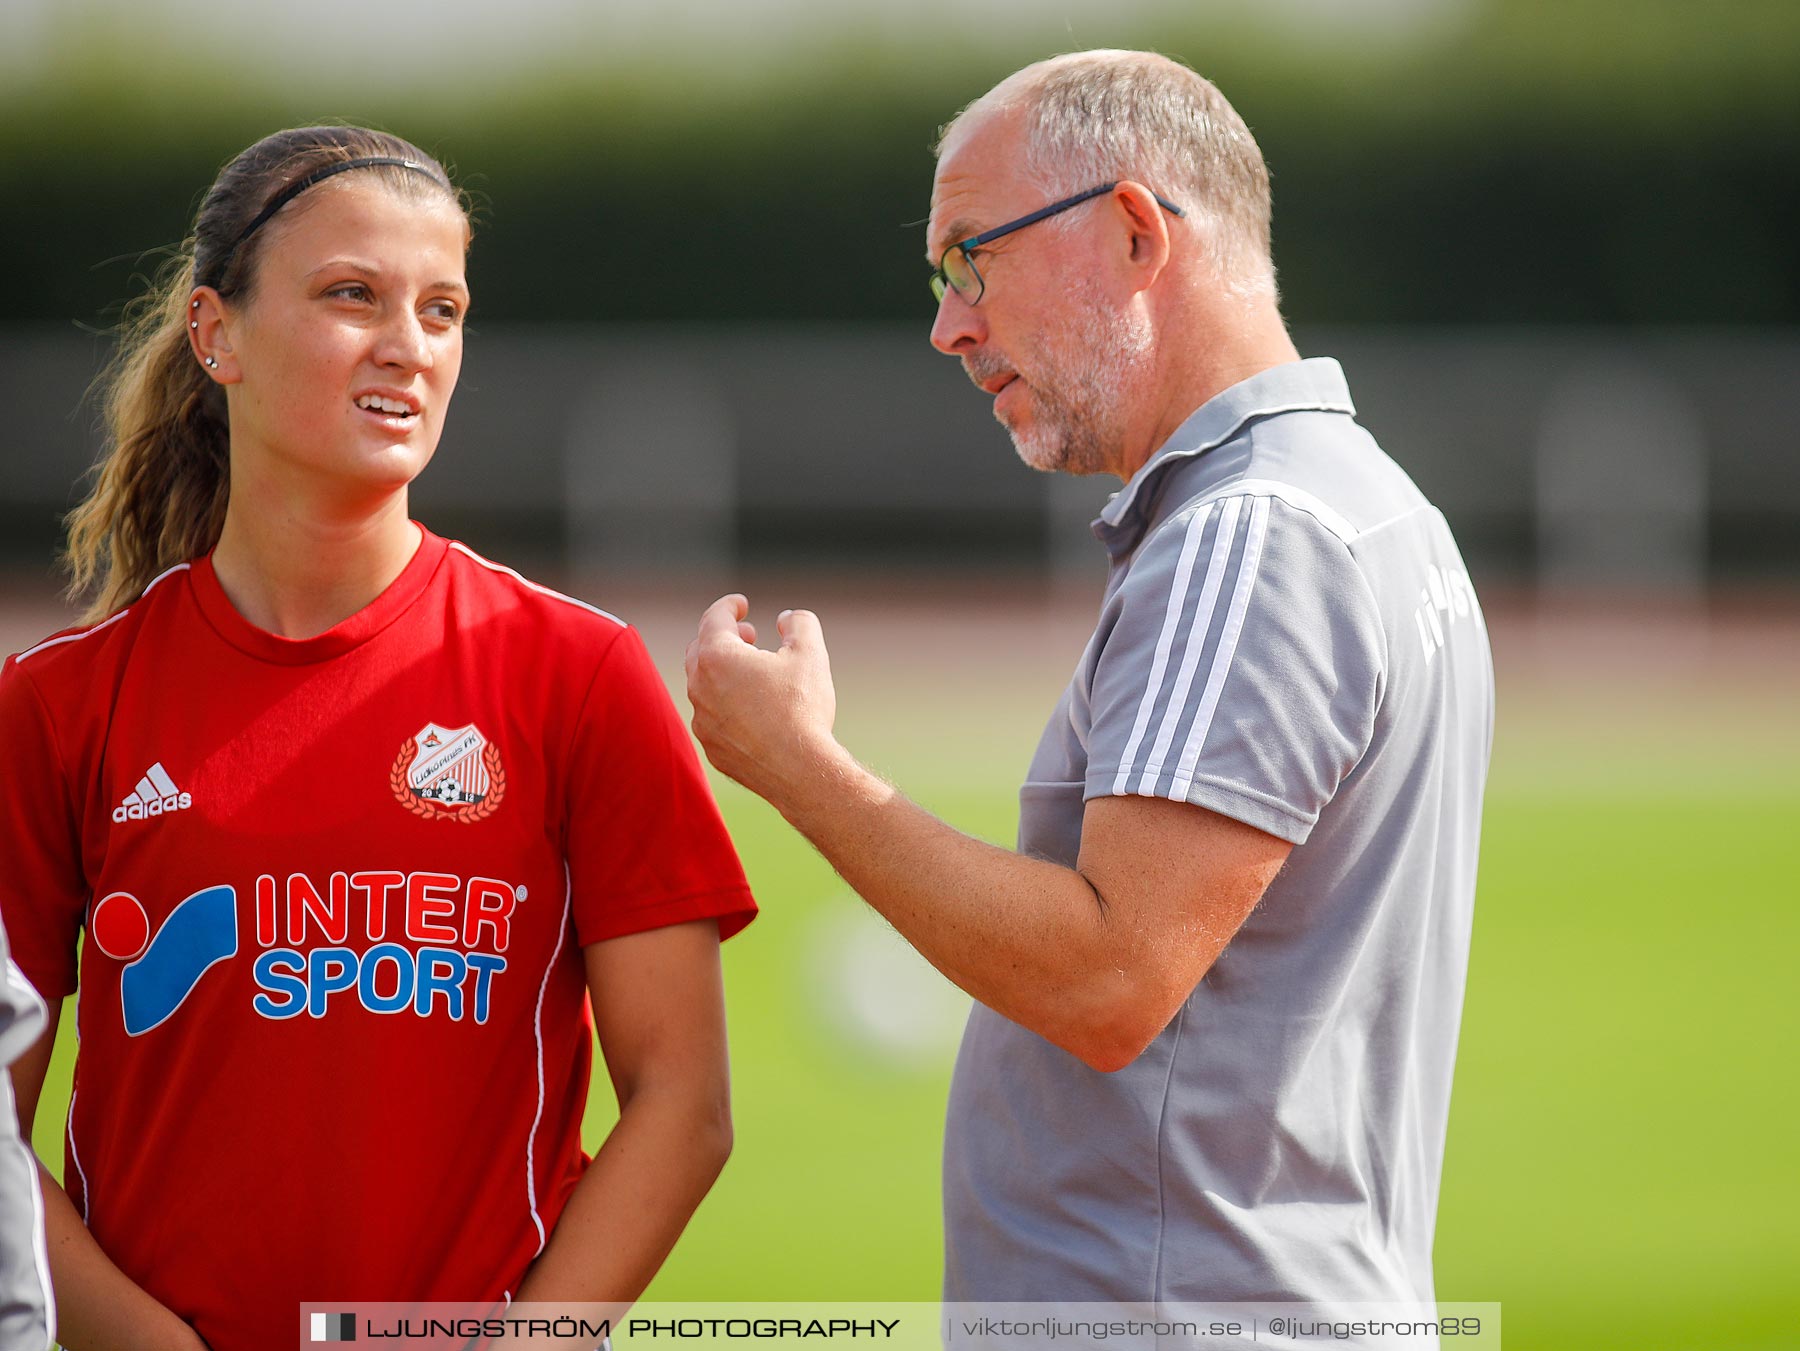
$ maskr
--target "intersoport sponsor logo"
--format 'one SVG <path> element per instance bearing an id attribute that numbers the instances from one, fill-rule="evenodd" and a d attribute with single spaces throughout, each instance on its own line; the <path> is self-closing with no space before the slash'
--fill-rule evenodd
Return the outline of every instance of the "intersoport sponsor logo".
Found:
<path id="1" fill-rule="evenodd" d="M 134 1037 L 150 1031 L 172 1017 L 214 967 L 247 956 L 257 991 L 250 1000 L 252 1011 L 266 1019 L 321 1018 L 354 1004 L 372 1013 L 487 1023 L 497 984 L 506 971 L 515 915 L 528 889 L 501 879 L 426 871 L 366 870 L 315 878 L 301 872 L 258 875 L 248 889 L 226 882 L 200 888 L 159 914 L 152 892 L 113 891 L 93 904 L 86 926 L 94 951 L 120 963 L 121 1002 L 126 1031 Z"/>

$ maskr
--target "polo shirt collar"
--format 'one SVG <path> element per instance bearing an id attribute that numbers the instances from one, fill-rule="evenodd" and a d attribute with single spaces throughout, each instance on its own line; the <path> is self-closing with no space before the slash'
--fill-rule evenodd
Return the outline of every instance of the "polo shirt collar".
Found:
<path id="1" fill-rule="evenodd" d="M 1322 411 L 1354 415 L 1355 409 L 1339 362 L 1332 358 L 1310 358 L 1269 368 L 1221 391 L 1189 416 L 1111 500 L 1092 524 L 1093 533 L 1115 554 L 1132 546 L 1147 523 L 1147 515 L 1158 494 L 1153 490 L 1172 468 L 1233 439 L 1250 420 L 1285 412 Z"/>

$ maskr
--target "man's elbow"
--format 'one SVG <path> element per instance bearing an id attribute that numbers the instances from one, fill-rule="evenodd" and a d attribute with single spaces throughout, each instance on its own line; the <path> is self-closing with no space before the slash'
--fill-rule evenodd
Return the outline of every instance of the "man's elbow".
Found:
<path id="1" fill-rule="evenodd" d="M 1171 1005 L 1166 998 L 1142 998 L 1117 1001 L 1100 1015 L 1086 1020 L 1072 1030 L 1062 1046 L 1089 1068 L 1101 1073 L 1115 1073 L 1133 1064 L 1157 1039 L 1173 1019 L 1182 1001 L 1178 999 Z"/>
<path id="2" fill-rule="evenodd" d="M 1126 1068 L 1136 1061 L 1150 1043 L 1146 1042 L 1134 1047 L 1130 1042 L 1099 1043 L 1072 1049 L 1077 1058 L 1090 1069 L 1103 1074 L 1113 1074 Z"/>
<path id="3" fill-rule="evenodd" d="M 1127 1035 L 1103 1038 L 1093 1037 L 1085 1039 L 1081 1045 L 1069 1048 L 1088 1068 L 1104 1074 L 1112 1074 L 1127 1068 L 1137 1060 L 1155 1040 L 1157 1033 L 1153 1032 L 1148 1036 Z"/>

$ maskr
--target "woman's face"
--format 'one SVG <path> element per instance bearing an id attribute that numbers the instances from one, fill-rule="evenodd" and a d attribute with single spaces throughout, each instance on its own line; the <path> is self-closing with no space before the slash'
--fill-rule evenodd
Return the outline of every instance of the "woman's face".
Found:
<path id="1" fill-rule="evenodd" d="M 234 493 L 259 478 L 285 501 L 297 494 L 350 507 L 371 505 L 411 482 L 427 464 L 436 448 L 460 370 L 464 317 L 469 301 L 465 277 L 466 224 L 460 210 L 446 196 L 402 197 L 374 176 L 351 172 L 309 191 L 292 218 L 270 223 L 247 296 L 228 306 L 220 329 L 216 378 L 228 388 Z"/>

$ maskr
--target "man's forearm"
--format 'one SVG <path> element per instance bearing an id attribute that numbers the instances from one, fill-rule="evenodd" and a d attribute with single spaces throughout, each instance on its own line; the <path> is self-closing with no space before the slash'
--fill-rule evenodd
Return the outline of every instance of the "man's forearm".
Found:
<path id="1" fill-rule="evenodd" d="M 855 761 L 831 735 L 836 703 L 821 628 L 809 610 L 785 611 L 777 619 L 783 643 L 773 653 L 758 650 L 745 596 L 733 593 L 709 607 L 684 658 L 695 732 L 715 767 L 774 805 L 903 936 L 947 977 L 984 1004 L 1104 1071 L 1127 1065 L 1167 1026 L 1246 918 L 1293 846 L 1256 828 L 1181 800 L 1132 794 L 1099 796 L 1083 805 L 1078 858 L 1069 868 L 975 841 L 928 815 Z"/>
<path id="2" fill-rule="evenodd" d="M 798 771 L 757 788 L 809 840 L 853 888 L 942 973 L 975 999 L 1088 1061 L 1115 1059 L 1105 1048 L 1134 1034 L 1118 1025 L 1134 1006 L 1129 987 L 1131 936 L 1115 931 L 1103 897 L 1080 872 L 966 836 L 913 803 L 832 741 L 810 752 Z"/>

